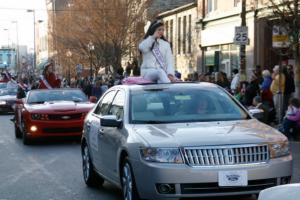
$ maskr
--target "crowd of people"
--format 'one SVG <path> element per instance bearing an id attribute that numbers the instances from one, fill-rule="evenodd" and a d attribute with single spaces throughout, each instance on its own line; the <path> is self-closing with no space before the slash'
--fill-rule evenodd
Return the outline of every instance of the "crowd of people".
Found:
<path id="1" fill-rule="evenodd" d="M 253 108 L 257 108 L 264 111 L 263 118 L 260 120 L 269 125 L 280 123 L 280 130 L 286 134 L 290 138 L 291 138 L 300 132 L 300 110 L 299 99 L 293 97 L 295 90 L 294 74 L 292 65 L 282 66 L 282 70 L 277 64 L 273 69 L 272 74 L 268 68 L 263 69 L 258 64 L 255 68 L 248 82 L 245 78 L 241 76 L 238 69 L 233 69 L 231 80 L 228 79 L 228 75 L 223 72 L 201 74 L 195 73 L 189 75 L 187 81 L 209 82 L 214 83 L 222 87 L 232 94 L 241 104 L 250 109 Z"/>

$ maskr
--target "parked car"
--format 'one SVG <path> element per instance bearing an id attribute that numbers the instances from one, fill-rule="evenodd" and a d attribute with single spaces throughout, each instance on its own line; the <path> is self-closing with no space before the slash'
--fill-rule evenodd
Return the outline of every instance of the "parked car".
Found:
<path id="1" fill-rule="evenodd" d="M 12 112 L 14 111 L 14 107 L 16 102 L 17 88 L 8 88 L 6 89 L 0 89 L 0 113 L 7 113 Z"/>
<path id="2" fill-rule="evenodd" d="M 300 184 L 286 184 L 288 185 L 283 185 L 270 188 L 264 190 L 260 192 L 258 200 L 298 200 L 300 195 Z"/>
<path id="3" fill-rule="evenodd" d="M 260 122 L 251 116 L 245 108 L 223 89 L 213 84 L 205 83 L 179 83 L 175 84 L 125 85 L 114 87 L 107 91 L 88 115 L 85 120 L 82 138 L 82 160 L 84 181 L 88 186 L 101 185 L 105 179 L 122 188 L 125 200 L 134 199 L 178 199 L 186 197 L 200 197 L 249 194 L 258 194 L 260 190 L 280 184 L 285 184 L 289 182 L 292 174 L 292 159 L 287 138 L 276 130 Z"/>
<path id="4" fill-rule="evenodd" d="M 30 144 L 35 139 L 43 137 L 64 137 L 68 136 L 77 137 L 81 137 L 84 119 L 88 112 L 93 108 L 94 104 L 93 102 L 89 102 L 84 93 L 78 89 L 57 89 L 53 90 L 35 90 L 29 91 L 25 99 L 18 100 L 17 103 L 15 115 L 15 134 L 17 138 L 23 138 L 23 144 Z"/>

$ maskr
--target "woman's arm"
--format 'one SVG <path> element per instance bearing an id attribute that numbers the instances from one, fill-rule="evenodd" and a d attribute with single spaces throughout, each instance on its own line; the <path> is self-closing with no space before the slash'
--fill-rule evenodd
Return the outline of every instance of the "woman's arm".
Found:
<path id="1" fill-rule="evenodd" d="M 148 36 L 147 38 L 142 41 L 139 45 L 139 50 L 143 53 L 145 53 L 151 51 L 151 48 L 153 44 L 155 41 L 155 36 Z"/>
<path id="2" fill-rule="evenodd" d="M 170 75 L 174 77 L 175 73 L 174 66 L 174 58 L 172 52 L 171 47 L 169 43 L 167 43 L 168 47 L 167 46 L 166 59 L 165 57 L 166 61 L 167 73 L 168 77 Z"/>

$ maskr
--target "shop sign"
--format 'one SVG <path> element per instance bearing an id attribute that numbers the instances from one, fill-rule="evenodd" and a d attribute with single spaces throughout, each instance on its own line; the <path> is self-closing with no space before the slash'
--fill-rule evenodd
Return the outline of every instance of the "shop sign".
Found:
<path id="1" fill-rule="evenodd" d="M 287 31 L 284 27 L 275 25 L 277 26 L 273 26 L 272 33 L 272 44 L 273 48 L 288 48 L 290 45 L 289 37 Z"/>

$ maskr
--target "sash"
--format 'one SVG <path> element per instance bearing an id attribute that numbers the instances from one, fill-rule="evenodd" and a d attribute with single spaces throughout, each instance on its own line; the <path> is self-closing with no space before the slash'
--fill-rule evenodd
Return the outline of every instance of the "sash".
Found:
<path id="1" fill-rule="evenodd" d="M 19 83 L 18 86 L 25 91 L 26 91 L 27 87 L 27 85 L 24 85 Z"/>
<path id="2" fill-rule="evenodd" d="M 164 59 L 159 49 L 157 42 L 156 42 L 153 48 L 152 52 L 157 61 L 162 69 L 167 73 L 167 69 L 165 64 Z"/>
<path id="3" fill-rule="evenodd" d="M 49 83 L 48 82 L 43 75 L 40 75 L 41 80 L 47 88 L 48 89 L 53 89 Z"/>

